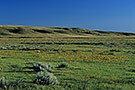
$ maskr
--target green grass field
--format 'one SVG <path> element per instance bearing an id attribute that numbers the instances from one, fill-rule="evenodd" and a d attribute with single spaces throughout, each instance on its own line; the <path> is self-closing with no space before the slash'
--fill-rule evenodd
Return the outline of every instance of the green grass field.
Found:
<path id="1" fill-rule="evenodd" d="M 21 33 L 17 34 L 9 32 L 12 31 L 10 25 L 10 30 L 8 26 L 8 29 L 9 31 L 3 32 L 7 34 L 1 34 L 0 43 L 0 77 L 5 77 L 8 82 L 12 85 L 9 90 L 135 90 L 135 39 L 134 34 L 128 33 L 124 34 L 120 32 L 116 34 L 114 32 L 109 35 L 105 32 L 100 32 L 92 31 L 99 34 L 86 34 L 85 30 L 79 34 L 75 33 L 71 33 L 73 29 L 69 29 L 66 33 L 61 31 L 58 33 L 56 31 L 52 31 L 54 33 L 48 34 L 44 34 L 42 35 L 38 33 L 36 37 L 32 35 L 28 34 L 29 35 L 23 35 L 26 33 Z M 47 64 L 52 64 L 54 67 L 51 72 L 58 78 L 59 84 L 57 85 L 40 85 L 33 83 L 34 78 L 36 77 L 37 73 L 33 71 L 34 70 L 29 68 L 32 67 L 32 64 L 38 62 L 43 62 Z M 68 63 L 68 68 L 57 68 L 62 61 Z M 20 83 L 15 86 L 16 81 L 20 79 L 24 81 Z M 61 32 L 65 34 L 58 34 Z M 41 30 L 40 33 L 44 33 Z"/>

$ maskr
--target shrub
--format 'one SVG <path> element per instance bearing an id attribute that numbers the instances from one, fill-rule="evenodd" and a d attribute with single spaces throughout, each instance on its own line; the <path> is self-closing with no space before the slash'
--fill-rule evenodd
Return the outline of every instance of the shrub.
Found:
<path id="1" fill-rule="evenodd" d="M 64 68 L 68 67 L 68 63 L 64 62 L 60 63 L 61 64 L 57 67 L 60 68 Z"/>
<path id="2" fill-rule="evenodd" d="M 53 67 L 51 64 L 45 64 L 41 62 L 36 62 L 38 63 L 34 63 L 33 66 L 34 71 L 38 72 L 43 71 L 45 72 L 46 71 L 50 72 Z"/>
<path id="3" fill-rule="evenodd" d="M 133 77 L 128 80 L 128 81 L 132 83 L 135 83 L 135 77 Z"/>
<path id="4" fill-rule="evenodd" d="M 35 53 L 40 53 L 41 51 L 40 50 L 36 50 Z"/>
<path id="5" fill-rule="evenodd" d="M 0 80 L 0 87 L 4 89 L 6 89 L 8 84 L 5 78 L 6 77 L 1 77 Z"/>
<path id="6" fill-rule="evenodd" d="M 59 84 L 59 83 L 56 76 L 54 76 L 54 74 L 48 72 L 44 72 L 40 71 L 42 72 L 38 72 L 38 74 L 34 81 L 33 82 L 37 84 L 44 85 L 51 85 L 49 84 L 54 85 Z"/>

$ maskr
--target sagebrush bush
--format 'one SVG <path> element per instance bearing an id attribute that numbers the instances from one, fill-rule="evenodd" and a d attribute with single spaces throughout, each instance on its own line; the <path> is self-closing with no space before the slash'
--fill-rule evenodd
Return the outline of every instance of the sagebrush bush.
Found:
<path id="1" fill-rule="evenodd" d="M 38 72 L 37 76 L 33 82 L 37 84 L 44 85 L 51 85 L 49 84 L 54 85 L 59 84 L 59 83 L 56 76 L 55 77 L 53 73 L 45 72 L 41 72 L 43 71 L 39 72 Z"/>
<path id="2" fill-rule="evenodd" d="M 6 89 L 8 84 L 8 83 L 5 78 L 6 77 L 1 77 L 0 80 L 0 87 L 4 89 Z"/>
<path id="3" fill-rule="evenodd" d="M 128 81 L 132 83 L 135 83 L 135 77 L 133 77 L 128 80 Z"/>
<path id="4" fill-rule="evenodd" d="M 44 71 L 50 72 L 52 69 L 54 67 L 50 64 L 45 64 L 42 62 L 36 62 L 38 63 L 34 63 L 33 66 L 34 71 L 38 72 L 42 71 L 46 72 Z"/>
<path id="5" fill-rule="evenodd" d="M 60 63 L 61 64 L 57 67 L 60 68 L 64 68 L 68 67 L 68 63 L 64 62 Z"/>
<path id="6" fill-rule="evenodd" d="M 40 50 L 36 50 L 35 53 L 40 53 L 41 51 Z"/>

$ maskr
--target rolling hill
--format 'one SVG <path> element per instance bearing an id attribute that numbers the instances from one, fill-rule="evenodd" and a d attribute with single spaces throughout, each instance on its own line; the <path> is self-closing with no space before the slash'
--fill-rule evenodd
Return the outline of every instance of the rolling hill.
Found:
<path id="1" fill-rule="evenodd" d="M 33 36 L 37 37 L 41 36 L 39 37 L 52 36 L 64 36 L 68 37 L 69 36 L 76 37 L 76 36 L 78 37 L 80 36 L 84 37 L 95 36 L 135 36 L 135 33 L 118 32 L 104 31 L 95 30 L 91 30 L 80 28 L 76 28 L 60 27 L 37 27 L 27 26 L 11 25 L 0 25 L 0 35 L 1 37 L 6 36 L 12 36 L 10 37 L 17 36 L 22 36 L 26 37 L 25 36 L 29 37 Z"/>

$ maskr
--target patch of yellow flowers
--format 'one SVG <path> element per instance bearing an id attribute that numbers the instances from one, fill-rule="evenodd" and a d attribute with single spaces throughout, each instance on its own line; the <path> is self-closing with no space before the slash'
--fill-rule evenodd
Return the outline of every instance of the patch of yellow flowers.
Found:
<path id="1" fill-rule="evenodd" d="M 64 52 L 60 53 L 51 51 L 52 52 L 37 53 L 32 53 L 33 57 L 37 57 L 41 59 L 51 60 L 55 61 L 53 60 L 58 61 L 68 61 L 66 62 L 70 61 L 68 62 L 73 61 L 79 62 L 82 61 L 86 61 L 90 62 L 88 61 L 97 62 L 103 62 L 107 63 L 112 62 L 122 62 L 120 63 L 124 62 L 125 56 L 120 56 L 106 55 L 100 55 L 94 54 L 96 55 L 91 54 L 88 52 L 81 52 L 77 53 L 69 52 Z"/>

